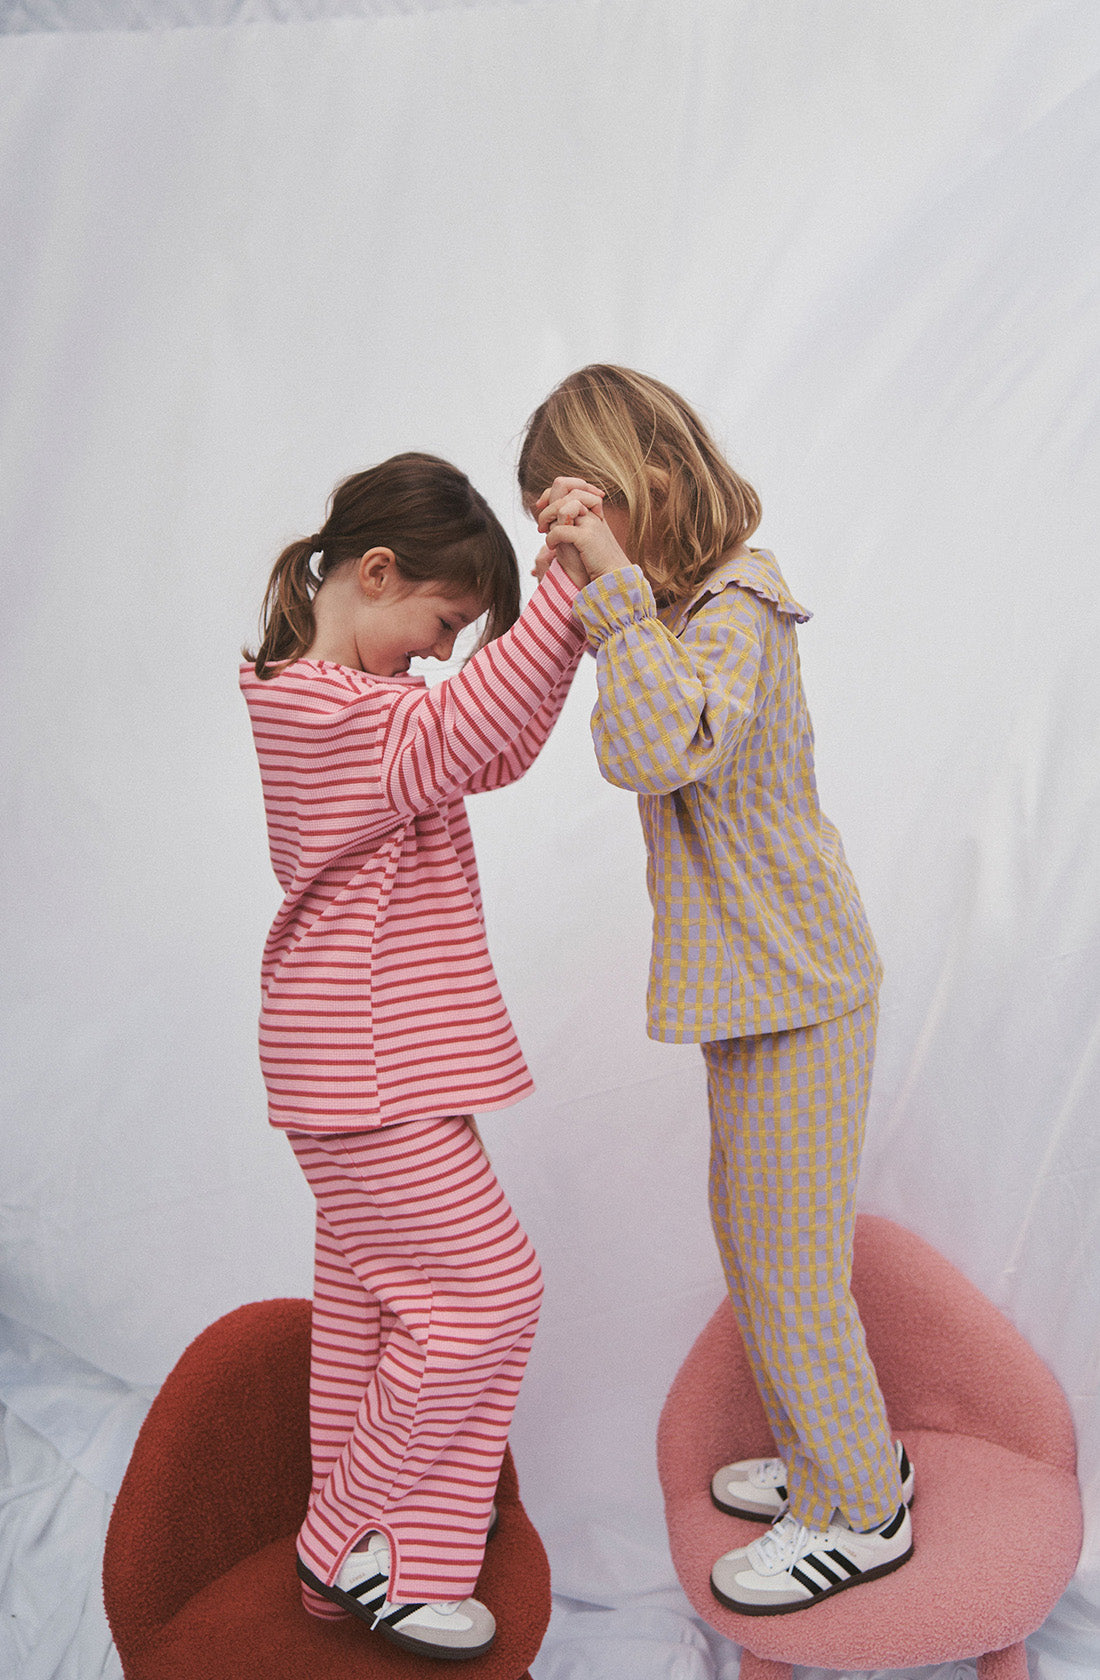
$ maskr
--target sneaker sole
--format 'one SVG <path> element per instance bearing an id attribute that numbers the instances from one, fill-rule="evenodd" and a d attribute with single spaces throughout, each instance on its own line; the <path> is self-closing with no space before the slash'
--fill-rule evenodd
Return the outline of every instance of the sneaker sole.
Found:
<path id="1" fill-rule="evenodd" d="M 710 1583 L 712 1594 L 727 1608 L 739 1615 L 756 1616 L 780 1615 L 810 1608 L 820 1602 L 841 1592 L 889 1574 L 898 1569 L 912 1557 L 914 1549 L 911 1544 L 907 1551 L 897 1558 L 851 1577 L 815 1594 L 811 1597 L 779 1604 L 752 1604 L 733 1600 L 718 1589 L 712 1579 Z"/>
<path id="2" fill-rule="evenodd" d="M 754 1510 L 720 1500 L 711 1488 L 710 1495 L 712 1504 L 723 1512 L 743 1519 L 770 1525 L 781 1515 L 784 1501 L 768 1511 Z"/>
<path id="3" fill-rule="evenodd" d="M 384 1622 L 375 1625 L 373 1612 L 367 1611 L 359 1600 L 335 1586 L 323 1582 L 303 1563 L 300 1557 L 296 1557 L 296 1571 L 300 1579 L 321 1596 L 339 1605 L 350 1612 L 373 1632 L 379 1633 L 389 1641 L 414 1653 L 444 1660 L 466 1660 L 486 1654 L 495 1641 L 495 1634 L 480 1646 L 455 1649 L 431 1642 L 422 1641 L 389 1626 Z"/>

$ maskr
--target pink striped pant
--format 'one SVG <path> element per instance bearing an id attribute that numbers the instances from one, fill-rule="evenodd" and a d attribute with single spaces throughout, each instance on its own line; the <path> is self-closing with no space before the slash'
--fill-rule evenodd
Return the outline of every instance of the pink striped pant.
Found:
<path id="1" fill-rule="evenodd" d="M 449 1117 L 330 1136 L 290 1134 L 290 1143 L 318 1201 L 310 1392 L 313 1489 L 297 1547 L 303 1560 L 319 1578 L 332 1583 L 349 1549 L 372 1528 L 384 1534 L 392 1547 L 391 1596 L 401 1600 L 447 1601 L 469 1596 L 479 1575 L 492 1502 L 514 1406 L 536 1326 L 542 1287 L 538 1261 L 469 1123 Z M 306 1609 L 327 1619 L 344 1612 L 303 1586 Z"/>

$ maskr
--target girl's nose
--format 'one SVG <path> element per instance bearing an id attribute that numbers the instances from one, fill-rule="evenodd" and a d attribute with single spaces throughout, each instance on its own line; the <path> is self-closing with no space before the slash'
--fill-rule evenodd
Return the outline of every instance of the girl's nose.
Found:
<path id="1" fill-rule="evenodd" d="M 442 662 L 448 660 L 451 656 L 456 638 L 456 632 L 442 634 L 433 650 L 434 657 Z"/>

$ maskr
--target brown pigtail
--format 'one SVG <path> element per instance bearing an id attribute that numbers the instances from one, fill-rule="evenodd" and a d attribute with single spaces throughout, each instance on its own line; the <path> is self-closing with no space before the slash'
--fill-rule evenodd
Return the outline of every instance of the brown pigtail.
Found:
<path id="1" fill-rule="evenodd" d="M 300 539 L 286 546 L 273 567 L 262 606 L 260 621 L 262 640 L 254 659 L 255 676 L 262 679 L 275 674 L 271 667 L 284 665 L 300 657 L 312 643 L 315 633 L 312 601 L 317 585 L 310 563 L 315 548 L 309 539 Z M 253 655 L 245 649 L 245 657 L 253 660 Z"/>

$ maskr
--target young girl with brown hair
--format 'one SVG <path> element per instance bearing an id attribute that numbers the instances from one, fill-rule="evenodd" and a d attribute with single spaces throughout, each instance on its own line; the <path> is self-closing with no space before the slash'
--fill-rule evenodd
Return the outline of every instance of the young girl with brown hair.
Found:
<path id="1" fill-rule="evenodd" d="M 597 655 L 598 699 L 591 726 L 601 771 L 610 782 L 638 792 L 655 926 L 648 999 L 649 1033 L 659 1040 L 700 1042 L 706 1064 L 712 1129 L 710 1206 L 728 1287 L 780 1457 L 724 1466 L 715 1472 L 711 1495 L 725 1510 L 771 1523 L 767 1535 L 716 1560 L 711 1587 L 722 1602 L 745 1614 L 784 1614 L 899 1567 L 911 1554 L 911 1471 L 902 1446 L 893 1443 L 850 1286 L 856 1184 L 873 1060 L 881 964 L 839 837 L 817 802 L 811 726 L 800 677 L 795 625 L 811 616 L 793 598 L 770 551 L 747 546 L 762 513 L 755 491 L 726 462 L 697 414 L 667 385 L 625 368 L 598 363 L 568 377 L 531 416 L 518 465 L 521 491 L 547 542 L 535 568 L 579 560 L 590 580 L 573 607 Z"/>
<path id="2" fill-rule="evenodd" d="M 471 1595 L 479 1574 L 501 1458 L 537 1318 L 542 1285 L 536 1256 L 500 1188 L 468 1116 L 520 1099 L 532 1086 L 488 957 L 473 846 L 462 795 L 509 784 L 531 765 L 559 714 L 585 643 L 571 609 L 583 571 L 569 559 L 549 567 L 522 614 L 513 547 L 489 507 L 459 470 L 430 455 L 402 454 L 344 481 L 317 535 L 290 544 L 276 562 L 265 598 L 263 643 L 240 672 L 259 757 L 272 861 L 285 896 L 263 952 L 260 1045 L 272 1124 L 285 1131 L 318 1201 L 310 1398 L 313 1488 L 297 1551 L 306 1609 L 322 1617 L 356 1614 L 400 1645 L 436 1657 L 475 1657 L 493 1642 L 493 1615 Z M 485 615 L 479 649 L 459 673 L 430 688 L 408 670 L 413 658 L 450 659 L 457 633 Z"/>

